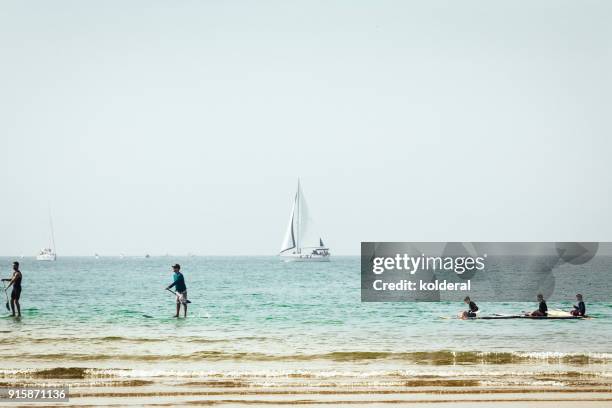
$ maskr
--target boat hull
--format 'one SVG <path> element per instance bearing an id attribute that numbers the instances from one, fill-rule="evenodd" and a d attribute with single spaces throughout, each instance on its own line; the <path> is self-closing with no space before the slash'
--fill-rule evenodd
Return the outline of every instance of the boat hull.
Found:
<path id="1" fill-rule="evenodd" d="M 281 255 L 281 259 L 285 262 L 330 262 L 330 255 L 317 255 L 295 254 L 291 254 L 289 255 Z"/>
<path id="2" fill-rule="evenodd" d="M 39 261 L 55 261 L 56 259 L 56 255 L 42 254 L 35 257 Z"/>

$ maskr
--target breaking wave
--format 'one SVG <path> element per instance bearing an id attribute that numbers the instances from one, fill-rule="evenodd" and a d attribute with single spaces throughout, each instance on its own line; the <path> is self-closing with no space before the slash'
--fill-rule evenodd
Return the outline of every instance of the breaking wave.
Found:
<path id="1" fill-rule="evenodd" d="M 208 350 L 187 354 L 96 354 L 60 353 L 38 354 L 19 354 L 19 360 L 80 362 L 87 361 L 140 361 L 145 362 L 184 361 L 247 361 L 262 362 L 331 361 L 340 363 L 347 362 L 392 361 L 410 363 L 418 365 L 487 365 L 518 364 L 538 361 L 552 363 L 559 363 L 579 365 L 594 364 L 604 364 L 612 362 L 612 353 L 571 353 L 549 352 L 461 352 L 444 350 L 438 351 L 400 352 L 368 351 L 338 351 L 326 353 L 306 354 L 271 354 L 247 352 L 228 352 L 212 350 Z"/>

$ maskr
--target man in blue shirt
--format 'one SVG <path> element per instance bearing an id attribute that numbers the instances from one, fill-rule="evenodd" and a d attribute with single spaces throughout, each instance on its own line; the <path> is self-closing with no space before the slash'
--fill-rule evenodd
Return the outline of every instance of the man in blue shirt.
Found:
<path id="1" fill-rule="evenodd" d="M 186 319 L 187 311 L 187 305 L 189 302 L 187 298 L 187 290 L 183 274 L 180 271 L 180 264 L 176 264 L 172 266 L 173 272 L 173 283 L 166 288 L 170 289 L 175 286 L 176 294 L 176 314 L 174 317 L 179 318 L 180 309 L 181 303 L 184 308 L 184 316 Z"/>

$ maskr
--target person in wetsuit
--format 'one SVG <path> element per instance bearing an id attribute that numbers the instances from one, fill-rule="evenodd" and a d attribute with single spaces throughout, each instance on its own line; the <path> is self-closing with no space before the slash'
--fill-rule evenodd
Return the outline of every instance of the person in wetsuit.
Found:
<path id="1" fill-rule="evenodd" d="M 180 309 L 181 303 L 184 308 L 184 316 L 186 319 L 187 313 L 187 306 L 189 302 L 187 298 L 187 290 L 183 274 L 180 271 L 180 264 L 175 264 L 172 268 L 174 273 L 173 276 L 173 283 L 165 289 L 170 289 L 175 286 L 176 294 L 176 314 L 174 317 L 179 318 Z"/>
<path id="2" fill-rule="evenodd" d="M 19 262 L 13 262 L 13 273 L 11 278 L 2 279 L 3 282 L 9 282 L 9 283 L 5 290 L 12 286 L 11 297 L 10 305 L 11 305 L 12 316 L 15 316 L 17 310 L 17 316 L 20 317 L 21 316 L 20 305 L 19 301 L 21 292 L 22 273 L 19 269 Z"/>
<path id="3" fill-rule="evenodd" d="M 570 312 L 573 316 L 585 316 L 586 314 L 586 308 L 585 304 L 583 300 L 583 296 L 581 294 L 577 294 L 576 297 L 578 304 L 573 306 L 574 309 Z"/>
<path id="4" fill-rule="evenodd" d="M 548 312 L 547 305 L 542 294 L 538 294 L 537 297 L 539 304 L 538 310 L 532 312 L 530 315 L 536 317 L 543 317 L 547 316 Z"/>
<path id="5" fill-rule="evenodd" d="M 464 302 L 468 305 L 469 309 L 469 310 L 463 312 L 463 317 L 464 319 L 468 318 L 472 318 L 476 317 L 476 313 L 479 309 L 475 302 L 471 301 L 470 297 L 465 297 Z"/>

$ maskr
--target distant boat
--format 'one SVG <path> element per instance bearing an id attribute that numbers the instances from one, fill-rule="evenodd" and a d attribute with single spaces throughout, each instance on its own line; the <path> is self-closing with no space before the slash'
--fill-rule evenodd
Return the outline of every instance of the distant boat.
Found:
<path id="1" fill-rule="evenodd" d="M 52 249 L 53 248 L 42 248 L 36 258 L 39 261 L 55 261 L 56 259 L 56 255 Z"/>
<path id="2" fill-rule="evenodd" d="M 42 248 L 36 258 L 39 261 L 55 261 L 57 257 L 55 248 L 55 243 L 53 225 L 52 221 L 51 214 L 49 214 L 49 220 L 51 236 L 51 245 L 46 248 Z"/>
<path id="3" fill-rule="evenodd" d="M 99 254 L 95 253 L 94 255 L 95 259 L 99 259 Z"/>
<path id="4" fill-rule="evenodd" d="M 331 259 L 329 249 L 324 244 L 321 237 L 315 234 L 313 222 L 309 214 L 308 208 L 298 178 L 298 183 L 297 190 L 295 195 L 287 229 L 281 248 L 279 255 L 284 261 L 289 262 L 293 261 L 300 262 L 327 262 Z"/>
<path id="5" fill-rule="evenodd" d="M 150 256 L 151 255 L 147 254 L 146 253 L 145 258 L 150 258 Z"/>

